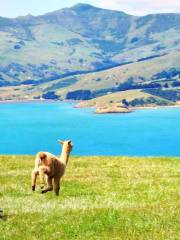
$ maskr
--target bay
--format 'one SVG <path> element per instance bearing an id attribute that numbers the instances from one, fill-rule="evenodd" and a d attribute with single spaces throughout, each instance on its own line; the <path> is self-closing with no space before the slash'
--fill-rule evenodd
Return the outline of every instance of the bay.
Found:
<path id="1" fill-rule="evenodd" d="M 58 155 L 62 149 L 57 142 L 58 139 L 63 140 L 72 139 L 74 146 L 72 153 L 74 155 L 103 155 L 150 156 L 180 156 L 180 108 L 165 108 L 137 110 L 129 114 L 108 114 L 98 115 L 93 113 L 93 109 L 81 109 L 73 108 L 71 104 L 59 102 L 51 103 L 12 103 L 0 104 L 0 154 L 35 154 L 39 151 L 48 151 Z"/>

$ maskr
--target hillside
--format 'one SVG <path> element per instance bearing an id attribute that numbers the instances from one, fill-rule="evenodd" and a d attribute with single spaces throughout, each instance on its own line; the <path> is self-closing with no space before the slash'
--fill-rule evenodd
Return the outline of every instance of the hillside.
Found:
<path id="1" fill-rule="evenodd" d="M 60 197 L 56 197 L 52 191 L 42 195 L 38 186 L 36 192 L 31 192 L 31 185 L 30 181 L 31 171 L 34 166 L 34 157 L 30 156 L 0 156 L 0 206 L 3 210 L 3 215 L 0 214 L 0 227 L 1 239 L 14 240 L 24 239 L 29 240 L 33 239 L 56 240 L 62 239 L 66 240 L 82 239 L 97 240 L 115 239 L 119 240 L 132 239 L 130 240 L 143 239 L 174 240 L 179 239 L 179 227 L 178 222 L 180 213 L 178 208 L 179 200 L 178 191 L 179 193 L 178 171 L 180 162 L 180 158 L 152 158 L 108 157 L 72 157 L 69 162 L 66 173 L 62 180 Z"/>
<path id="2" fill-rule="evenodd" d="M 128 82 L 130 78 L 132 83 L 141 82 L 150 82 L 155 80 L 155 75 L 165 71 L 171 71 L 172 68 L 178 72 L 173 80 L 179 81 L 180 37 L 180 14 L 153 14 L 141 17 L 129 15 L 123 12 L 108 10 L 97 8 L 87 4 L 78 4 L 70 8 L 61 9 L 57 11 L 38 16 L 29 15 L 12 19 L 0 17 L 0 100 L 13 99 L 27 99 L 52 97 L 57 94 L 57 98 L 64 99 L 68 92 L 79 90 L 89 90 L 93 92 L 90 98 L 105 94 L 113 88 L 117 88 L 121 83 Z M 163 77 L 161 81 L 166 81 L 168 77 Z M 54 91 L 55 93 L 48 95 L 48 91 Z M 101 92 L 96 93 L 97 90 Z"/>
<path id="3" fill-rule="evenodd" d="M 137 99 L 141 99 L 148 95 L 145 99 L 151 98 L 155 99 L 149 103 L 151 104 L 166 105 L 172 105 L 180 101 L 180 90 L 179 92 L 180 83 L 179 79 L 180 73 L 179 67 L 180 57 L 180 52 L 176 51 L 161 57 L 139 62 L 116 67 L 101 71 L 85 74 L 77 74 L 73 76 L 62 78 L 52 81 L 35 85 L 32 84 L 15 86 L 3 87 L 0 88 L 0 96 L 1 100 L 7 99 L 20 100 L 38 99 L 46 94 L 46 99 L 51 98 L 55 99 L 59 98 L 63 100 L 68 97 L 68 93 L 74 93 L 72 99 L 79 100 L 85 100 L 91 98 L 95 99 L 82 104 L 82 106 L 92 105 L 92 102 L 99 102 L 99 99 L 106 99 L 106 103 L 112 102 L 112 101 L 120 103 L 124 99 L 131 93 L 130 101 Z M 87 90 L 91 93 L 87 96 Z M 98 97 L 104 95 L 104 97 L 98 99 Z"/>
<path id="4" fill-rule="evenodd" d="M 89 107 L 95 107 L 97 112 L 97 109 L 105 108 L 105 113 L 107 113 L 111 112 L 114 107 L 119 108 L 126 107 L 125 109 L 129 108 L 129 110 L 134 107 L 143 107 L 143 106 L 147 107 L 147 106 L 151 107 L 159 105 L 173 105 L 173 102 L 172 102 L 161 97 L 156 96 L 152 94 L 144 92 L 141 90 L 129 90 L 125 91 L 122 91 L 106 95 L 81 102 L 76 105 L 76 107 L 82 108 Z M 117 111 L 113 111 L 117 113 L 119 112 Z"/>

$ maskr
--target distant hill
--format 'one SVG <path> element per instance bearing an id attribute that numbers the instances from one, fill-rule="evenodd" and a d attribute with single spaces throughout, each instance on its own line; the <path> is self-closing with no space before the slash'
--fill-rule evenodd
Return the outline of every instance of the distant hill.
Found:
<path id="1" fill-rule="evenodd" d="M 24 93 L 28 98 L 35 97 L 52 96 L 56 95 L 65 98 L 67 93 L 76 90 L 89 90 L 93 92 L 92 96 L 102 95 L 114 89 L 118 90 L 119 84 L 126 82 L 130 83 L 157 81 L 159 78 L 161 83 L 166 80 L 170 81 L 170 77 L 156 77 L 156 74 L 160 74 L 164 71 L 176 71 L 173 81 L 179 82 L 180 52 L 180 14 L 153 14 L 141 17 L 129 15 L 123 12 L 108 10 L 94 7 L 87 4 L 78 4 L 70 8 L 66 8 L 50 13 L 36 17 L 31 15 L 12 19 L 0 17 L 0 99 L 23 98 Z M 53 95 L 48 95 L 48 91 L 54 91 Z M 98 93 L 94 93 L 97 89 Z"/>

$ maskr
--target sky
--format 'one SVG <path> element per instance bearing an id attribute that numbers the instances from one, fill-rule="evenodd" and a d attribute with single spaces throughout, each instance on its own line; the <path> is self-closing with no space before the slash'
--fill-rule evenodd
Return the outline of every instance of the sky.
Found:
<path id="1" fill-rule="evenodd" d="M 157 13 L 176 12 L 180 13 L 180 0 L 0 0 L 0 16 L 14 18 L 12 17 L 23 16 L 29 14 L 35 15 L 35 16 L 61 9 L 61 8 L 68 7 L 72 6 L 78 3 L 87 3 L 99 7 L 103 8 L 123 11 L 130 14 L 135 15 L 144 15 L 152 13 Z"/>

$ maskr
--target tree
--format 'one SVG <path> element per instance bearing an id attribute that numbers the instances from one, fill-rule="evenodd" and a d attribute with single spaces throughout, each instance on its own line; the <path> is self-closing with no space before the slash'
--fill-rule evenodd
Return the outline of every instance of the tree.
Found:
<path id="1" fill-rule="evenodd" d="M 87 100 L 92 98 L 92 94 L 90 90 L 75 90 L 77 91 L 68 92 L 66 96 L 66 99 L 79 100 Z"/>
<path id="2" fill-rule="evenodd" d="M 123 105 L 127 107 L 129 106 L 129 104 L 127 100 L 125 99 L 123 99 L 122 102 Z"/>
<path id="3" fill-rule="evenodd" d="M 45 99 L 48 99 L 55 100 L 59 99 L 59 96 L 54 93 L 56 92 L 52 91 L 50 91 L 46 93 L 41 96 Z"/>

